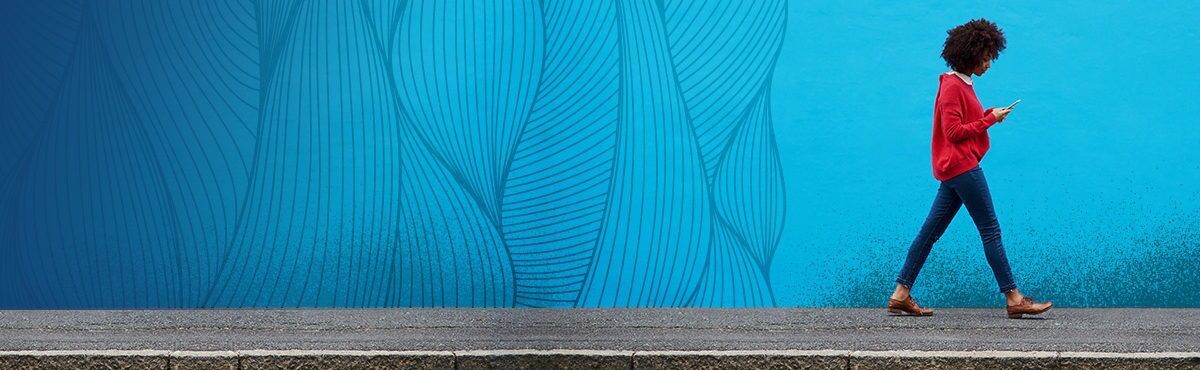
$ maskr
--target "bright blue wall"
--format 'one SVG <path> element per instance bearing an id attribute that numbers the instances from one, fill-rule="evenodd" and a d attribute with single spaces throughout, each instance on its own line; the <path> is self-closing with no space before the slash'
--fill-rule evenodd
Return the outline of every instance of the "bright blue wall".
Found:
<path id="1" fill-rule="evenodd" d="M 938 73 L 948 70 L 939 57 L 946 30 L 971 18 L 987 17 L 1006 32 L 1008 46 L 985 76 L 976 78 L 975 90 L 984 106 L 1003 106 L 1018 98 L 1024 100 L 1005 121 L 989 130 L 992 147 L 981 165 L 987 174 L 1010 262 L 1019 288 L 1037 298 L 1074 306 L 1138 305 L 1157 306 L 1200 306 L 1200 239 L 1200 70 L 1194 63 L 1200 56 L 1200 4 L 1190 1 L 1142 2 L 1100 2 L 984 1 L 918 2 L 819 1 L 790 4 L 788 32 L 772 85 L 773 109 L 788 195 L 787 227 L 771 272 L 780 304 L 882 306 L 933 199 L 938 184 L 931 174 L 929 133 Z M 914 293 L 923 304 L 996 306 L 1001 300 L 973 224 L 962 211 L 937 243 L 916 283 Z"/>
<path id="2" fill-rule="evenodd" d="M 853 2 L 715 1 L 113 1 L 5 1 L 0 12 L 0 281 L 0 308 L 515 306 L 519 307 L 880 305 L 937 188 L 929 169 L 929 126 L 944 29 L 983 15 L 1004 27 L 1010 46 L 975 88 L 987 106 L 1024 98 L 1018 110 L 991 131 L 993 148 L 984 162 L 1018 283 L 1026 293 L 1068 305 L 1200 306 L 1197 290 L 1198 177 L 1196 72 L 1198 5 L 1182 1 L 1150 7 L 1131 4 L 978 4 L 882 5 Z M 999 302 L 976 235 L 964 213 L 934 249 L 914 293 L 931 305 L 993 305 Z M 1131 300 L 1114 301 L 1110 290 L 1132 291 Z"/>

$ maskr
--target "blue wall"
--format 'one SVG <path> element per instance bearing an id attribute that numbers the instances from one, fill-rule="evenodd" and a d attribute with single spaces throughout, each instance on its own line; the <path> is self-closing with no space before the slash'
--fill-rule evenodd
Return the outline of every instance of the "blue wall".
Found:
<path id="1" fill-rule="evenodd" d="M 933 197 L 928 133 L 945 29 L 982 15 L 1004 27 L 1010 47 L 975 86 L 985 106 L 1025 100 L 992 134 L 993 149 L 984 160 L 1017 282 L 1026 293 L 1066 305 L 1198 306 L 1200 219 L 1197 86 L 1198 5 L 1183 0 L 1152 7 L 1129 4 L 953 3 L 883 6 L 859 2 L 711 1 L 209 1 L 21 1 L 0 4 L 0 286 L 0 308 L 523 306 L 529 307 L 881 305 Z M 914 293 L 930 305 L 994 305 L 1000 302 L 974 230 L 964 212 L 934 249 Z M 1114 300 L 1113 291 L 1132 292 L 1131 300 Z"/>
<path id="2" fill-rule="evenodd" d="M 1019 98 L 1024 100 L 1005 121 L 989 130 L 992 146 L 983 163 L 1003 233 L 1003 241 L 1019 288 L 1028 295 L 1070 306 L 1200 306 L 1200 120 L 1200 25 L 1200 4 L 1192 1 L 1138 2 L 955 1 L 890 3 L 858 1 L 819 1 L 790 4 L 788 32 L 772 84 L 773 114 L 787 186 L 788 223 L 771 272 L 780 304 L 883 306 L 909 246 L 930 208 L 937 186 L 930 165 L 930 130 L 938 74 L 948 70 L 939 57 L 946 30 L 973 18 L 984 17 L 997 23 L 1007 34 L 1008 47 L 984 76 L 975 78 L 975 90 L 984 106 L 1004 106 Z M 925 305 L 999 306 L 1001 297 L 984 256 L 980 239 L 967 213 L 961 212 L 934 248 L 914 287 L 914 294 Z"/>

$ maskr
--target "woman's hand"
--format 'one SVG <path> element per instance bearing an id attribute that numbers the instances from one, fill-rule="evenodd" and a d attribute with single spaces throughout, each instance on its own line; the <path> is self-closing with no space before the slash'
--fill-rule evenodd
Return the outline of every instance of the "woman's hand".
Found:
<path id="1" fill-rule="evenodd" d="M 991 114 L 996 118 L 997 122 L 1004 120 L 1007 115 L 1012 109 L 998 108 L 991 108 Z"/>

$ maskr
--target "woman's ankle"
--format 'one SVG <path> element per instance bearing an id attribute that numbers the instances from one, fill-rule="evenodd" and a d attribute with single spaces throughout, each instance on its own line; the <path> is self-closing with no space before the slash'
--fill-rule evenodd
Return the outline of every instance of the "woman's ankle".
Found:
<path id="1" fill-rule="evenodd" d="M 1014 288 L 1014 289 L 1009 291 L 1005 293 L 1006 304 L 1013 305 L 1020 304 L 1024 297 L 1018 290 Z"/>
<path id="2" fill-rule="evenodd" d="M 904 287 L 903 285 L 898 284 L 892 295 L 889 298 L 899 300 L 904 300 L 908 298 L 911 292 L 911 288 Z"/>

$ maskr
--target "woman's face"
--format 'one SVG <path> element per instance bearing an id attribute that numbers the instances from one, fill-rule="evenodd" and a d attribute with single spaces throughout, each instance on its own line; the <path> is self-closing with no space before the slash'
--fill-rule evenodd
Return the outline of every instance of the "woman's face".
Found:
<path id="1" fill-rule="evenodd" d="M 984 57 L 974 73 L 977 76 L 981 76 L 990 68 L 992 60 L 995 58 L 989 55 Z"/>

